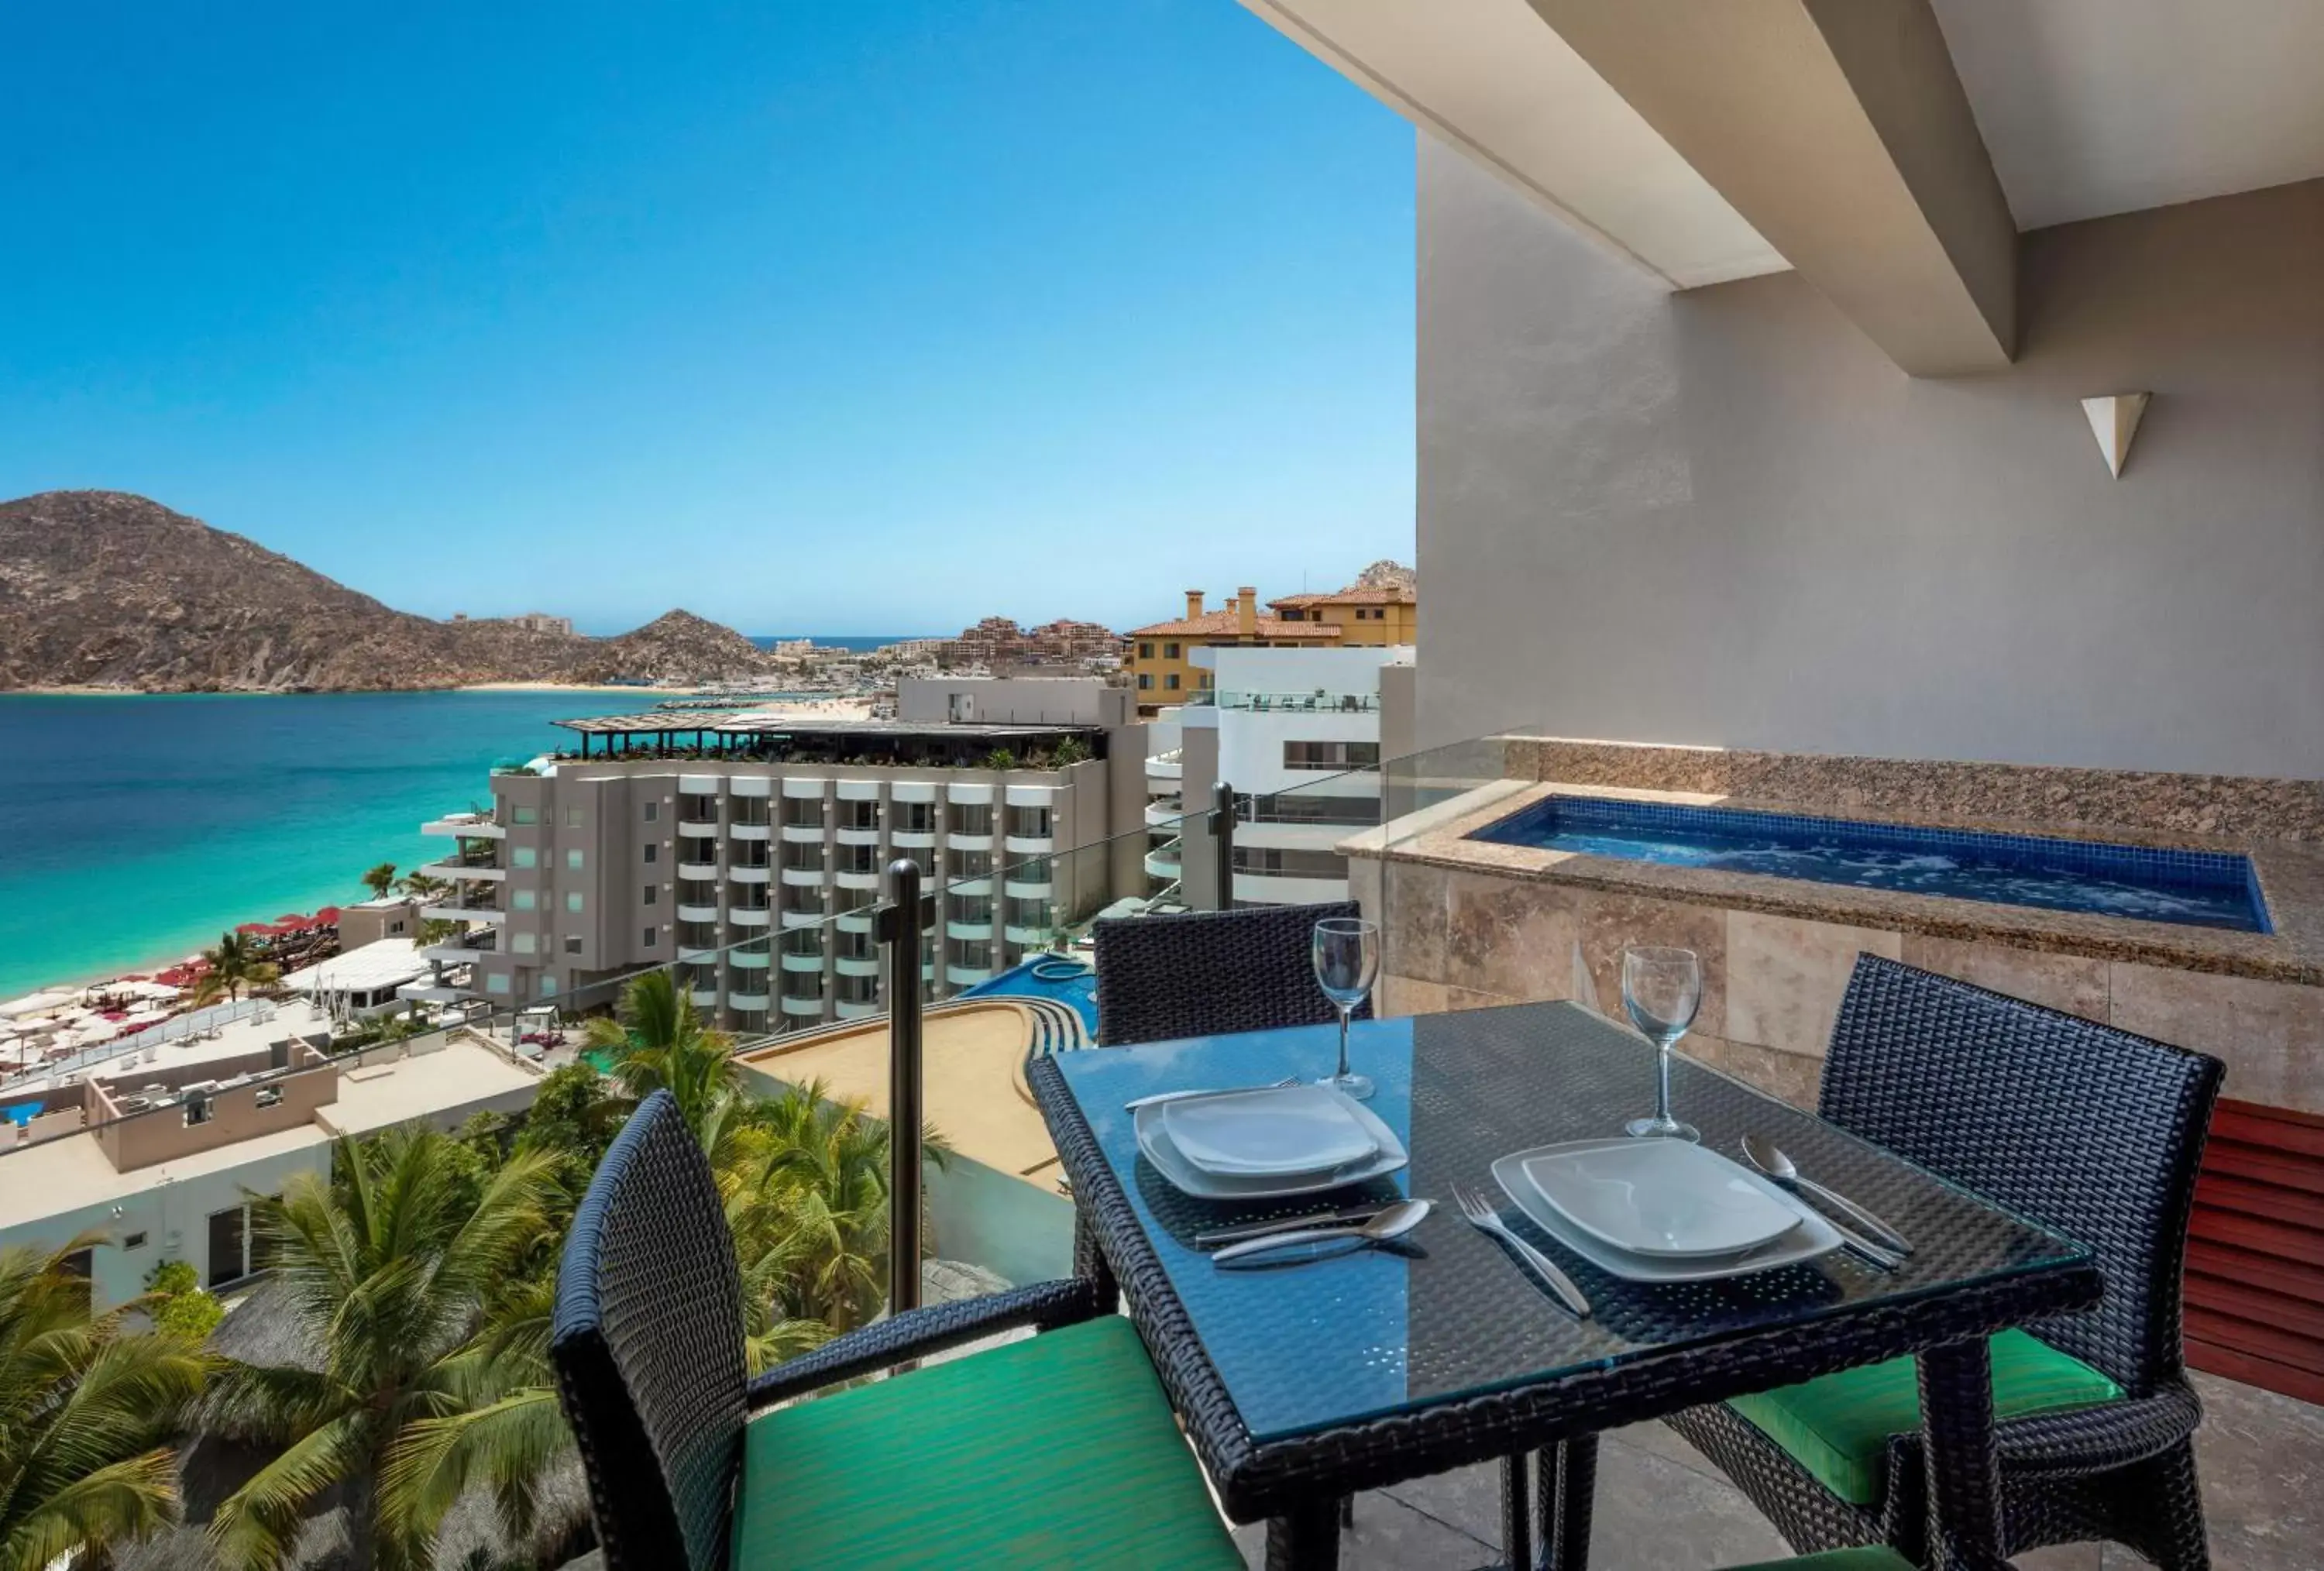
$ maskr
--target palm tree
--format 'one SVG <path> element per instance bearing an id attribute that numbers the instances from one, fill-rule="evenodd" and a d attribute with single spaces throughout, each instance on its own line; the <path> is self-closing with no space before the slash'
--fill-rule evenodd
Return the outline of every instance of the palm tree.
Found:
<path id="1" fill-rule="evenodd" d="M 493 1409 L 512 1392 L 548 1389 L 535 1339 L 517 1331 L 538 1314 L 540 1285 L 517 1279 L 513 1268 L 551 1226 L 553 1156 L 520 1151 L 490 1172 L 473 1152 L 442 1132 L 410 1126 L 335 1147 L 336 1184 L 309 1173 L 292 1177 L 280 1197 L 252 1197 L 255 1224 L 274 1246 L 274 1276 L 320 1358 L 321 1367 L 231 1365 L 215 1380 L 205 1426 L 223 1434 L 269 1442 L 283 1448 L 217 1509 L 208 1532 L 224 1565 L 271 1570 L 285 1564 L 304 1514 L 319 1495 L 337 1490 L 351 1512 L 355 1563 L 394 1567 L 429 1564 L 435 1521 L 430 1500 L 383 1495 L 389 1478 L 409 1483 L 410 1467 L 391 1472 L 391 1461 L 429 1432 L 419 1426 Z M 561 1446 L 562 1426 L 538 1416 L 531 1424 L 485 1429 L 468 1449 L 474 1474 L 493 1482 L 512 1538 L 529 1536 L 540 1466 Z"/>
<path id="2" fill-rule="evenodd" d="M 222 933 L 218 945 L 202 954 L 208 968 L 195 984 L 193 1002 L 198 1004 L 237 999 L 245 987 L 254 990 L 272 984 L 280 979 L 280 967 L 262 958 L 255 944 L 240 933 Z"/>
<path id="3" fill-rule="evenodd" d="M 123 1334 L 123 1317 L 143 1299 L 97 1317 L 90 1313 L 89 1283 L 65 1269 L 68 1256 L 103 1240 L 88 1234 L 51 1254 L 21 1247 L 0 1252 L 0 1571 L 35 1571 L 67 1560 L 101 1562 L 111 1549 L 151 1534 L 176 1520 L 179 1506 L 171 1438 L 185 1410 L 199 1393 L 208 1362 L 192 1340 L 164 1335 Z"/>
<path id="4" fill-rule="evenodd" d="M 396 885 L 404 893 L 424 901 L 429 897 L 442 892 L 448 885 L 448 881 L 425 873 L 414 871 L 395 881 Z M 392 864 L 383 864 L 383 867 L 392 868 Z"/>
<path id="5" fill-rule="evenodd" d="M 753 1104 L 749 1123 L 732 1139 L 718 1174 L 745 1280 L 746 1310 L 754 1370 L 786 1354 L 779 1345 L 816 1332 L 832 1335 L 867 1322 L 881 1304 L 890 1233 L 889 1194 L 890 1132 L 886 1121 L 871 1118 L 862 1103 L 832 1101 L 822 1083 L 812 1081 Z M 939 1135 L 931 1128 L 922 1134 L 927 1161 L 941 1169 L 951 1154 Z"/>
<path id="6" fill-rule="evenodd" d="M 585 1028 L 585 1045 L 612 1056 L 613 1077 L 632 1104 L 659 1089 L 670 1090 L 687 1124 L 715 1160 L 719 1143 L 738 1110 L 740 1075 L 733 1057 L 734 1043 L 731 1034 L 706 1027 L 687 995 L 680 992 L 667 968 L 641 974 L 624 988 L 613 1019 L 593 1018 Z"/>
<path id="7" fill-rule="evenodd" d="M 383 862 L 374 866 L 363 874 L 361 881 L 375 899 L 384 899 L 391 892 L 395 883 L 396 868 L 394 864 Z"/>

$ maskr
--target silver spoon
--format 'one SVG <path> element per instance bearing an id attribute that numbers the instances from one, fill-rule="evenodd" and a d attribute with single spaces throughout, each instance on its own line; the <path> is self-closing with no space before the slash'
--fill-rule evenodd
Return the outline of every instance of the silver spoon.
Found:
<path id="1" fill-rule="evenodd" d="M 1742 1142 L 1745 1156 L 1753 1165 L 1779 1183 L 1808 1193 L 1845 1214 L 1877 1243 L 1898 1254 L 1911 1254 L 1914 1246 L 1893 1228 L 1866 1208 L 1831 1189 L 1803 1176 L 1786 1154 L 1768 1141 L 1754 1135 L 1746 1135 Z"/>
<path id="2" fill-rule="evenodd" d="M 1230 1245 L 1211 1256 L 1214 1263 L 1221 1264 L 1289 1245 L 1351 1238 L 1365 1246 L 1389 1241 L 1411 1230 L 1431 1212 L 1431 1202 L 1425 1199 L 1409 1199 L 1392 1205 L 1360 1225 L 1323 1228 L 1268 1235 Z"/>

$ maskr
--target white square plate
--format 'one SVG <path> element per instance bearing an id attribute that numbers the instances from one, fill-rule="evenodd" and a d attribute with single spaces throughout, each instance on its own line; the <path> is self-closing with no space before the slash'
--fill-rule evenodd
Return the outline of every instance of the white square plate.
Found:
<path id="1" fill-rule="evenodd" d="M 1191 1163 L 1209 1174 L 1233 1177 L 1284 1178 L 1326 1171 L 1375 1154 L 1379 1141 L 1355 1115 L 1356 1103 L 1333 1088 L 1303 1084 L 1186 1098 L 1162 1104 L 1163 1121 L 1173 1146 Z"/>
<path id="2" fill-rule="evenodd" d="M 1716 1280 L 1808 1261 L 1842 1246 L 1839 1232 L 1814 1212 L 1768 1184 L 1767 1188 L 1794 1208 L 1797 1224 L 1768 1243 L 1739 1254 L 1705 1258 L 1655 1258 L 1617 1249 L 1577 1226 L 1549 1205 L 1524 1171 L 1524 1164 L 1531 1160 L 1581 1147 L 1636 1143 L 1626 1138 L 1566 1143 L 1512 1153 L 1493 1162 L 1493 1177 L 1517 1208 L 1560 1243 L 1612 1277 L 1643 1283 L 1667 1284 Z"/>
<path id="3" fill-rule="evenodd" d="M 1611 1246 L 1636 1254 L 1663 1258 L 1698 1258 L 1735 1254 L 1766 1244 L 1798 1224 L 1798 1209 L 1732 1160 L 1690 1141 L 1661 1139 L 1630 1139 L 1609 1142 L 1593 1141 L 1531 1157 L 1521 1164 L 1524 1174 L 1550 1206 L 1575 1225 Z"/>
<path id="4" fill-rule="evenodd" d="M 1186 1160 L 1171 1141 L 1162 1115 L 1171 1103 L 1139 1107 L 1134 1114 L 1134 1132 L 1141 1153 L 1172 1187 L 1198 1198 L 1237 1202 L 1314 1194 L 1364 1182 L 1397 1171 L 1408 1164 L 1409 1155 L 1392 1130 L 1363 1104 L 1354 1104 L 1356 1115 L 1376 1143 L 1372 1155 L 1344 1167 L 1296 1177 L 1239 1177 L 1206 1173 Z"/>

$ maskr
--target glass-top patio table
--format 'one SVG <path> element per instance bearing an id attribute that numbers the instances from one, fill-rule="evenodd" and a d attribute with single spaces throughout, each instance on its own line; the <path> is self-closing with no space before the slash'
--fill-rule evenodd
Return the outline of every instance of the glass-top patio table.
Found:
<path id="1" fill-rule="evenodd" d="M 1351 1203 L 1366 1187 L 1288 1201 L 1225 1204 L 1194 1200 L 1170 1187 L 1138 1151 L 1127 1101 L 1169 1089 L 1251 1085 L 1331 1070 L 1336 1027 L 1271 1030 L 1043 1058 L 1028 1073 L 1076 1197 L 1077 1268 L 1119 1288 L 1231 1519 L 1268 1521 L 1269 1566 L 1333 1566 L 1341 1497 L 1487 1459 L 1502 1460 L 1508 1556 L 1575 1571 L 1585 1562 L 1598 1431 L 1910 1353 L 1920 1353 L 1932 1562 L 1982 1566 L 1997 1560 L 1998 1488 L 1992 1454 L 1987 1335 L 2097 1300 L 2100 1278 L 2083 1248 L 1739 1082 L 1682 1059 L 1674 1068 L 1674 1102 L 1710 1146 L 1732 1155 L 1746 1132 L 1770 1136 L 1808 1173 L 1872 1208 L 1916 1246 L 1899 1270 L 1885 1273 L 1845 1252 L 1720 1282 L 1647 1286 L 1609 1276 L 1508 1207 L 1511 1224 L 1569 1272 L 1593 1303 L 1590 1319 L 1567 1315 L 1501 1247 L 1464 1223 L 1449 1192 L 1455 1183 L 1500 1197 L 1489 1169 L 1500 1155 L 1560 1141 L 1609 1135 L 1653 1103 L 1654 1052 L 1642 1039 L 1572 1003 L 1544 1003 L 1357 1023 L 1351 1058 L 1379 1086 L 1371 1108 L 1408 1146 L 1410 1166 L 1368 1187 L 1370 1196 L 1418 1195 L 1439 1202 L 1400 1253 L 1373 1249 L 1268 1271 L 1220 1270 L 1191 1241 L 1197 1231 Z M 1526 1455 L 1539 1450 L 1540 1514 L 1528 1513 Z"/>

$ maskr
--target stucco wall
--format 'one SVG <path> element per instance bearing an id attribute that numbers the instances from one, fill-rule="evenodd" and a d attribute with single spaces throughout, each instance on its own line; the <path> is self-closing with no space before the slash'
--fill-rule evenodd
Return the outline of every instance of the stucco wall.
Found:
<path id="1" fill-rule="evenodd" d="M 1565 735 L 1831 753 L 2301 776 L 2324 772 L 2324 180 L 2036 232 L 2022 241 L 2022 355 L 2007 372 L 1948 380 L 1910 380 L 1807 285 L 1789 273 L 1670 295 L 1425 135 L 1419 161 L 1418 528 L 1420 572 L 1433 603 L 1418 672 L 1422 746 L 1522 723 Z M 2121 480 L 2109 477 L 2078 400 L 2127 390 L 2155 394 Z"/>

